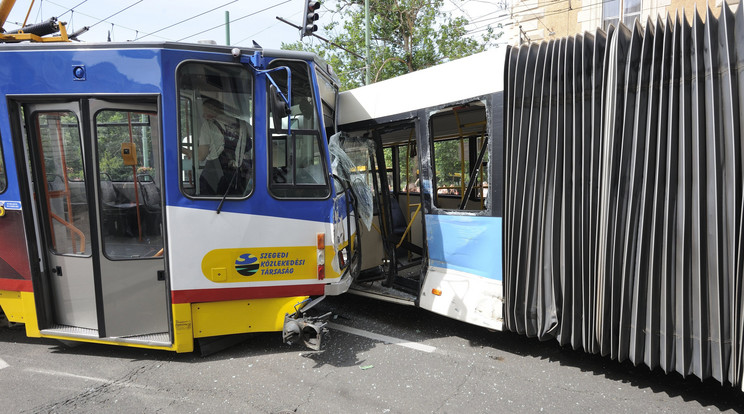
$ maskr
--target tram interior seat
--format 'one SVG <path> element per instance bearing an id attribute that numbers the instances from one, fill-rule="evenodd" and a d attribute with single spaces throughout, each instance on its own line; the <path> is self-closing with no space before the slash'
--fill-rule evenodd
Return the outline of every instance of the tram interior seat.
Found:
<path id="1" fill-rule="evenodd" d="M 150 175 L 141 175 L 139 179 L 139 186 L 141 193 L 141 202 L 143 207 L 144 215 L 143 223 L 147 234 L 156 235 L 160 235 L 160 224 L 162 219 L 161 196 L 161 192 Z"/>
<path id="2" fill-rule="evenodd" d="M 141 222 L 145 234 L 154 235 L 159 235 L 162 216 L 160 196 L 160 190 L 150 176 L 139 178 L 138 183 L 139 198 L 135 194 L 133 181 L 114 182 L 102 174 L 100 181 L 100 194 L 102 210 L 103 227 L 107 234 L 126 235 L 137 234 L 136 208 L 140 207 Z"/>
<path id="3" fill-rule="evenodd" d="M 106 234 L 114 234 L 124 227 L 126 215 L 126 209 L 122 208 L 120 204 L 120 198 L 119 193 L 110 179 L 105 179 L 105 177 L 101 177 L 100 182 L 101 214 L 102 214 L 103 230 Z"/>

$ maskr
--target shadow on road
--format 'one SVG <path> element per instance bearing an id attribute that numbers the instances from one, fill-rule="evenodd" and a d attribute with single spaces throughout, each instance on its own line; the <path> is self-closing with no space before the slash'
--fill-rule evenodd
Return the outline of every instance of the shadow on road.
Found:
<path id="1" fill-rule="evenodd" d="M 621 384 L 681 398 L 685 401 L 696 401 L 706 407 L 714 407 L 719 410 L 733 410 L 744 413 L 744 392 L 711 379 L 703 381 L 695 377 L 684 378 L 677 373 L 666 374 L 660 369 L 651 370 L 643 365 L 635 366 L 627 361 L 621 363 L 608 357 L 590 354 L 562 346 L 555 340 L 541 341 L 511 332 L 493 332 L 484 328 L 460 322 L 422 309 L 392 304 L 383 304 L 375 300 L 347 295 L 327 300 L 326 304 L 343 317 L 344 313 L 362 314 L 372 326 L 384 327 L 408 336 L 407 339 L 420 341 L 440 337 L 454 336 L 467 340 L 472 347 L 490 349 L 495 351 L 490 357 L 497 361 L 502 357 L 496 354 L 503 353 L 542 359 L 579 369 L 617 382 Z M 410 335 L 415 332 L 415 338 Z"/>

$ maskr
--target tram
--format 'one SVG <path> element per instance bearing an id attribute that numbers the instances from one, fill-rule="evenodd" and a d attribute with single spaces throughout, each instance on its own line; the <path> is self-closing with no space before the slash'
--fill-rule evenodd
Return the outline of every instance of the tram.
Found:
<path id="1" fill-rule="evenodd" d="M 307 311 L 324 296 L 345 293 L 358 268 L 352 197 L 347 185 L 332 171 L 327 137 L 336 130 L 337 80 L 326 63 L 313 54 L 199 44 L 155 43 L 27 43 L 11 38 L 0 44 L 0 229 L 0 307 L 10 322 L 24 323 L 27 336 L 189 352 L 196 342 L 253 332 L 282 331 L 284 340 L 319 347 L 327 315 L 312 316 Z"/>

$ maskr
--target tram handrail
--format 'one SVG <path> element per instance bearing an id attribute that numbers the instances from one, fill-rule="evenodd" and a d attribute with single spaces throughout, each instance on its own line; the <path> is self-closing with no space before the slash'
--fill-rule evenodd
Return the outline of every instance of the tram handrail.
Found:
<path id="1" fill-rule="evenodd" d="M 77 234 L 80 239 L 81 247 L 81 251 L 78 253 L 84 253 L 85 249 L 85 237 L 84 233 L 72 224 L 63 219 L 55 214 L 50 212 L 51 217 L 56 220 L 63 225 L 68 229 L 74 233 Z M 75 249 L 74 238 L 73 240 L 73 252 Z"/>

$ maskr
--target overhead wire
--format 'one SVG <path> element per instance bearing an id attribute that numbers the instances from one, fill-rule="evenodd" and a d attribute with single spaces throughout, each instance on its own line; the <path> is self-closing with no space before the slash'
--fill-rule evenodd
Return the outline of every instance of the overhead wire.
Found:
<path id="1" fill-rule="evenodd" d="M 72 12 L 74 12 L 74 9 L 87 2 L 89 0 L 84 0 L 72 7 L 63 13 L 57 16 L 59 18 L 60 18 L 66 14 Z"/>
<path id="2" fill-rule="evenodd" d="M 230 22 L 220 24 L 193 34 L 177 40 L 179 42 L 204 33 L 226 25 L 226 24 L 230 24 L 255 15 L 271 9 L 279 6 L 286 3 L 290 2 L 292 0 L 285 0 L 257 11 L 229 21 Z"/>
<path id="3" fill-rule="evenodd" d="M 139 37 L 139 39 L 136 35 L 134 41 L 140 40 L 148 36 L 150 36 L 162 31 L 173 27 L 191 20 L 198 17 L 202 16 L 213 11 L 226 6 L 233 3 L 237 2 L 239 0 L 233 0 L 213 8 L 204 12 L 202 12 L 190 17 L 173 24 L 167 26 L 150 33 L 146 33 L 144 36 Z"/>
<path id="4" fill-rule="evenodd" d="M 144 0 L 139 0 L 134 3 L 124 8 L 105 18 L 98 21 L 90 26 L 88 27 L 92 28 L 104 21 L 106 21 L 112 17 L 113 17 L 121 13 L 138 4 L 142 2 Z"/>
<path id="5" fill-rule="evenodd" d="M 78 11 L 77 10 L 77 14 L 81 15 L 99 22 L 106 19 L 102 19 L 98 17 L 94 16 Z M 139 30 L 128 27 L 121 24 L 115 23 L 119 27 L 128 30 L 132 32 L 139 32 Z M 62 5 L 55 2 L 51 0 L 46 0 L 47 2 L 52 4 L 61 8 L 66 8 L 67 6 Z M 169 40 L 159 36 L 155 36 L 165 40 Z M 72 8 L 76 8 L 80 5 L 77 5 Z M 106 18 L 107 19 L 111 17 L 110 16 Z M 118 14 L 119 12 L 115 13 Z M 93 26 L 88 26 L 91 27 Z"/>
<path id="6" fill-rule="evenodd" d="M 278 25 L 281 22 L 277 22 L 270 25 L 238 41 L 234 44 L 239 44 L 249 39 L 251 39 L 257 35 L 265 31 Z M 289 16 L 290 19 L 297 16 L 297 15 L 301 13 L 296 13 Z"/>

